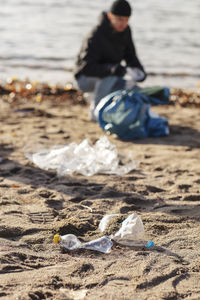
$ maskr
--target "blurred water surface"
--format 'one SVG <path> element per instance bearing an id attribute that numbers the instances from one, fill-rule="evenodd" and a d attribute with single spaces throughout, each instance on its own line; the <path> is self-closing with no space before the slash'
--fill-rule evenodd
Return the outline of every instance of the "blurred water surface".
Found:
<path id="1" fill-rule="evenodd" d="M 0 81 L 12 76 L 24 79 L 47 81 L 53 83 L 71 81 L 73 77 L 71 72 L 73 67 L 75 58 L 80 47 L 81 42 L 84 36 L 97 21 L 100 12 L 108 9 L 112 1 L 108 0 L 95 1 L 89 0 L 0 0 L 0 35 L 1 39 L 0 54 Z M 170 0 L 166 1 L 152 0 L 144 1 L 136 0 L 130 1 L 133 7 L 133 14 L 130 21 L 138 54 L 149 75 L 146 84 L 165 84 L 172 87 L 181 87 L 194 88 L 200 80 L 200 0 Z"/>

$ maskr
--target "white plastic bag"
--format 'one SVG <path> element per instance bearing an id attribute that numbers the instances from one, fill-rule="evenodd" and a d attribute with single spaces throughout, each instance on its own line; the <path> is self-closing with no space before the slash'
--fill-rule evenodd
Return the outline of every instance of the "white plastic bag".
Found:
<path id="1" fill-rule="evenodd" d="M 128 246 L 140 246 L 148 248 L 152 247 L 155 244 L 151 241 L 145 241 L 144 234 L 145 234 L 144 229 L 144 227 L 141 218 L 135 213 L 134 213 L 130 215 L 123 221 L 121 226 L 119 230 L 115 233 L 110 236 L 110 238 L 118 243 Z M 102 233 L 106 230 L 109 223 L 112 218 L 116 216 L 119 216 L 119 214 L 110 214 L 112 215 L 107 215 L 103 217 L 99 224 L 99 228 Z"/>
<path id="2" fill-rule="evenodd" d="M 119 216 L 119 214 L 109 214 L 111 215 L 107 215 L 103 217 L 99 224 L 99 226 L 98 226 L 100 231 L 103 232 L 105 231 L 108 225 L 110 220 L 114 217 Z"/>
<path id="3" fill-rule="evenodd" d="M 120 229 L 112 236 L 113 240 L 114 240 L 119 243 L 123 244 L 127 245 L 125 244 L 131 245 L 131 244 L 135 245 L 139 243 L 143 240 L 144 236 L 144 227 L 141 218 L 135 213 L 134 213 L 130 215 L 122 222 L 122 225 Z"/>
<path id="4" fill-rule="evenodd" d="M 57 170 L 57 174 L 60 176 L 65 176 L 71 174 L 75 172 L 87 176 L 91 176 L 97 173 L 110 174 L 122 175 L 126 174 L 132 170 L 135 169 L 138 164 L 139 163 L 131 158 L 126 165 L 119 165 L 120 162 L 118 152 L 116 146 L 110 142 L 106 136 L 102 136 L 93 146 L 88 139 L 83 140 L 80 144 L 71 143 L 63 147 L 58 148 L 54 147 L 48 150 L 45 149 L 36 153 L 25 153 L 25 156 L 34 163 L 40 168 L 46 170 L 52 169 Z"/>
<path id="5" fill-rule="evenodd" d="M 127 67 L 126 72 L 127 77 L 128 77 L 136 82 L 142 80 L 145 76 L 144 72 L 138 68 L 134 67 L 135 68 Z"/>

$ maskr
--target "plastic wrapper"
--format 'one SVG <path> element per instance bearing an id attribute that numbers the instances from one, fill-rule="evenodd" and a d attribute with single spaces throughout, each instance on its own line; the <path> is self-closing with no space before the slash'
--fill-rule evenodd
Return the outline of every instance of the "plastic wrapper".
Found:
<path id="1" fill-rule="evenodd" d="M 141 218 L 136 214 L 134 213 L 130 215 L 122 222 L 122 225 L 118 231 L 112 236 L 113 240 L 114 240 L 119 243 L 126 245 L 140 245 L 142 241 L 143 244 L 144 232 L 144 227 Z"/>
<path id="2" fill-rule="evenodd" d="M 99 230 L 102 232 L 104 232 L 106 229 L 108 225 L 110 220 L 114 217 L 119 216 L 119 214 L 109 214 L 111 215 L 107 215 L 103 217 L 99 224 Z"/>
<path id="3" fill-rule="evenodd" d="M 126 70 L 125 78 L 126 82 L 125 89 L 129 90 L 133 88 L 137 85 L 137 81 L 140 81 L 144 79 L 145 75 L 143 71 L 137 68 L 133 68 L 127 67 Z"/>
<path id="4" fill-rule="evenodd" d="M 115 233 L 110 236 L 110 238 L 120 244 L 122 244 L 128 246 L 141 246 L 149 248 L 153 246 L 155 244 L 151 241 L 145 241 L 145 237 L 144 239 L 145 233 L 143 223 L 140 217 L 135 213 L 134 213 L 130 215 L 123 221 L 121 226 L 119 230 Z M 99 225 L 99 229 L 103 232 L 106 230 L 107 226 L 113 217 L 118 216 L 118 214 L 110 214 L 112 215 L 107 215 L 102 218 Z"/>
<path id="5" fill-rule="evenodd" d="M 54 147 L 48 150 L 44 149 L 36 153 L 25 153 L 25 156 L 39 167 L 39 168 L 47 170 L 52 169 L 57 170 L 57 174 L 60 176 L 64 176 L 75 173 L 75 172 L 86 176 L 91 176 L 97 173 L 123 175 L 128 173 L 132 170 L 135 169 L 138 164 L 138 162 L 130 158 L 127 163 L 123 165 L 120 165 L 120 161 L 118 153 L 116 146 L 109 142 L 108 138 L 106 136 L 102 136 L 93 146 L 88 139 L 83 140 L 80 144 L 72 143 L 62 147 L 58 148 Z"/>

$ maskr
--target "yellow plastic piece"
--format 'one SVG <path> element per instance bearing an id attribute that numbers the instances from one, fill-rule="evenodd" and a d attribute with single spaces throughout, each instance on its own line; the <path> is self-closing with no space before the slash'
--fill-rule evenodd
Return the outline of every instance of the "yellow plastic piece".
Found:
<path id="1" fill-rule="evenodd" d="M 41 102 L 42 100 L 42 95 L 41 94 L 37 94 L 36 99 L 35 97 L 36 101 L 37 102 Z"/>
<path id="2" fill-rule="evenodd" d="M 60 235 L 58 234 L 56 234 L 53 239 L 54 244 L 55 243 L 59 243 L 61 240 Z"/>

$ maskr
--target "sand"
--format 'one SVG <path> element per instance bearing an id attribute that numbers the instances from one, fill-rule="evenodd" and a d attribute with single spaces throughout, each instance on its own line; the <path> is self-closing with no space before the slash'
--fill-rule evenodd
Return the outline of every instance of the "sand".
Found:
<path id="1" fill-rule="evenodd" d="M 44 102 L 37 93 L 36 101 L 25 94 L 17 95 L 7 95 L 2 89 L 0 97 L 1 112 L 0 145 L 0 205 L 0 299 L 19 300 L 34 299 L 95 299 L 117 299 L 121 300 L 140 299 L 200 299 L 200 187 L 200 137 L 199 130 L 200 112 L 199 105 L 181 105 L 177 103 L 167 106 L 159 106 L 153 109 L 162 116 L 168 118 L 170 126 L 170 135 L 166 137 L 150 138 L 125 142 L 116 139 L 112 136 L 108 136 L 109 141 L 117 146 L 118 152 L 126 156 L 130 151 L 134 158 L 140 162 L 139 166 L 128 174 L 123 176 L 99 174 L 89 177 L 76 174 L 59 178 L 54 171 L 45 171 L 38 168 L 24 156 L 24 148 L 35 151 L 41 146 L 64 145 L 73 142 L 78 143 L 88 137 L 93 143 L 104 134 L 98 124 L 90 121 L 88 117 L 88 107 L 77 93 L 69 93 L 69 98 L 58 102 L 59 95 L 50 96 L 46 95 Z M 154 241 L 155 247 L 148 249 L 131 247 L 114 244 L 109 254 L 81 249 L 70 252 L 51 242 L 55 233 L 65 234 L 70 233 L 76 234 L 81 241 L 88 241 L 100 236 L 98 225 L 102 217 L 107 214 L 119 213 L 123 218 L 134 212 L 141 217 L 145 228 L 146 238 Z"/>

